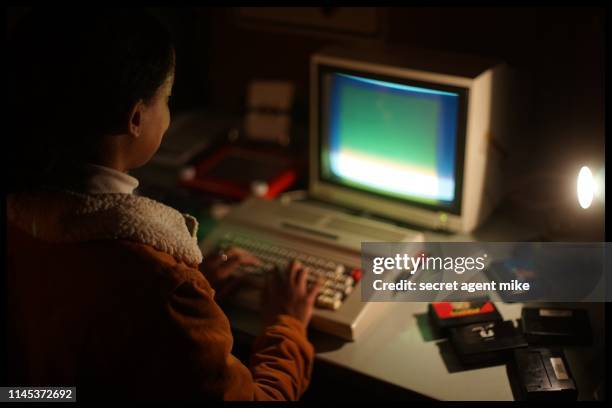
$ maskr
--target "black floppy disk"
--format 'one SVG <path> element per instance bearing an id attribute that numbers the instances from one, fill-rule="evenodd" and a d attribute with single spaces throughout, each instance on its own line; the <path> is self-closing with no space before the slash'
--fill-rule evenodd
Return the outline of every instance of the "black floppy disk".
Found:
<path id="1" fill-rule="evenodd" d="M 465 364 L 500 364 L 510 360 L 512 356 L 512 352 L 515 348 L 526 347 L 527 344 L 519 330 L 515 327 L 512 321 L 493 321 L 452 328 L 450 330 L 450 340 L 461 362 Z"/>
<path id="2" fill-rule="evenodd" d="M 527 307 L 522 309 L 521 326 L 525 337 L 529 344 L 552 344 L 565 345 L 588 344 L 592 341 L 592 333 L 588 314 L 586 310 L 581 309 L 559 308 L 533 307 Z"/>
<path id="3" fill-rule="evenodd" d="M 578 393 L 575 382 L 571 375 L 566 359 L 561 349 L 528 347 L 514 350 L 514 361 L 518 374 L 520 387 L 519 392 L 520 398 L 526 400 L 552 400 L 563 401 L 567 400 L 576 401 Z"/>

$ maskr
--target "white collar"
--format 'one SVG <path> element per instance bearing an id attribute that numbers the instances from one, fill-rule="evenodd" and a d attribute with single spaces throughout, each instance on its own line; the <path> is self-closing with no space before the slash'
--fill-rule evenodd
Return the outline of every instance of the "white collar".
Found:
<path id="1" fill-rule="evenodd" d="M 126 173 L 108 167 L 92 164 L 84 164 L 83 167 L 85 174 L 86 192 L 90 194 L 98 194 L 115 193 L 132 194 L 139 184 L 138 180 Z"/>
<path id="2" fill-rule="evenodd" d="M 56 189 L 67 190 L 83 194 L 109 194 L 113 193 L 130 194 L 138 187 L 139 183 L 137 179 L 124 172 L 104 166 L 88 163 L 81 164 L 68 164 L 63 166 L 55 173 L 50 181 L 50 187 Z"/>

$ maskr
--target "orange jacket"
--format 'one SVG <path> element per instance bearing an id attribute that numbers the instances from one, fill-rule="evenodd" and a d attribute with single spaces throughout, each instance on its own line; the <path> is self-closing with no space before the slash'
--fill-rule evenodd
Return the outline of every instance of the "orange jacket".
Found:
<path id="1" fill-rule="evenodd" d="M 85 195 L 66 192 L 38 192 L 9 196 L 8 203 L 9 363 L 14 385 L 77 386 L 77 398 L 158 400 L 162 399 L 297 400 L 308 386 L 313 365 L 313 348 L 307 339 L 304 325 L 290 316 L 282 315 L 256 339 L 249 369 L 231 354 L 233 341 L 228 320 L 214 300 L 214 291 L 196 266 L 202 260 L 195 237 L 197 221 L 155 201 L 128 194 Z"/>

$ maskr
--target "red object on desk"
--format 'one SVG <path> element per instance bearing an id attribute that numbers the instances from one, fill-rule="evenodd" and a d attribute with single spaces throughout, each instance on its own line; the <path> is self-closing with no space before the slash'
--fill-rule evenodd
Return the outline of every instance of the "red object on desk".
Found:
<path id="1" fill-rule="evenodd" d="M 264 198 L 273 198 L 291 186 L 297 177 L 297 166 L 295 161 L 274 151 L 250 149 L 232 146 L 226 146 L 196 164 L 194 177 L 189 179 L 182 179 L 179 183 L 183 186 L 195 189 L 214 193 L 233 198 L 244 199 L 253 194 L 253 183 L 264 183 L 267 187 L 266 192 L 260 196 Z"/>
<path id="2" fill-rule="evenodd" d="M 476 302 L 435 302 L 431 304 L 439 319 L 444 319 L 469 316 L 472 315 L 477 315 L 489 313 L 494 313 L 496 310 L 494 306 L 489 300 L 481 304 Z M 455 308 L 453 305 L 460 305 L 463 307 Z"/>

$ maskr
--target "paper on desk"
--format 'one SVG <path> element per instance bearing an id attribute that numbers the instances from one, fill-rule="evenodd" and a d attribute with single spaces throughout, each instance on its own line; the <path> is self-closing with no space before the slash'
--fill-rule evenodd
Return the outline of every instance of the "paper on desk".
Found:
<path id="1" fill-rule="evenodd" d="M 288 144 L 290 133 L 290 127 L 291 121 L 289 115 L 283 115 L 254 112 L 247 114 L 245 121 L 245 131 L 249 138 L 253 139 L 277 142 L 283 144 Z"/>
<path id="2" fill-rule="evenodd" d="M 294 84 L 288 81 L 274 80 L 258 81 L 249 82 L 247 94 L 247 107 L 250 109 L 269 109 L 284 112 L 289 111 L 293 103 L 294 91 Z"/>

